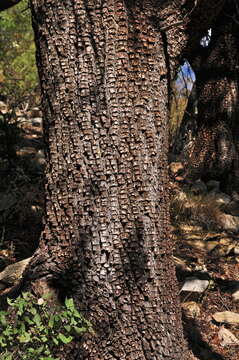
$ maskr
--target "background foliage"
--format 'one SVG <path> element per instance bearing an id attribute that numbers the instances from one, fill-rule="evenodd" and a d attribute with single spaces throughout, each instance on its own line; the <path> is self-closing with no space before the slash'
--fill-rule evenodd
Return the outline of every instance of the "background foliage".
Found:
<path id="1" fill-rule="evenodd" d="M 37 94 L 38 82 L 38 77 L 35 62 L 35 50 L 34 37 L 31 24 L 31 15 L 27 0 L 23 0 L 17 5 L 1 13 L 0 18 L 0 91 L 0 95 L 3 101 L 7 98 L 8 104 L 12 106 L 31 101 L 32 102 Z"/>

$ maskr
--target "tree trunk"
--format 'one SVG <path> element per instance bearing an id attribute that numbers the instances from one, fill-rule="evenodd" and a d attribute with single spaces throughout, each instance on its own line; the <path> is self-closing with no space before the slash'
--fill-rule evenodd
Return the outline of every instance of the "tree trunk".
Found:
<path id="1" fill-rule="evenodd" d="M 69 294 L 74 297 L 80 309 L 92 323 L 97 336 L 84 336 L 71 358 L 82 360 L 135 359 L 139 360 L 188 359 L 183 338 L 180 311 L 169 230 L 167 156 L 168 142 L 167 131 L 168 109 L 168 95 L 171 78 L 178 64 L 178 57 L 186 43 L 184 27 L 187 21 L 177 22 L 182 15 L 178 1 L 134 1 L 32 0 L 32 10 L 37 50 L 37 61 L 41 83 L 45 138 L 47 150 L 45 222 L 39 248 L 27 274 L 27 279 L 37 286 L 39 279 L 47 280 L 61 291 L 63 296 Z"/>
<path id="2" fill-rule="evenodd" d="M 239 130 L 237 122 L 238 114 L 238 105 L 237 103 L 238 93 L 238 24 L 231 18 L 236 10 L 234 1 L 228 1 L 212 27 L 212 33 L 211 40 L 207 48 L 199 47 L 196 54 L 190 60 L 196 75 L 197 103 L 196 128 L 194 125 L 194 142 L 191 146 L 189 157 L 189 168 L 190 178 L 195 179 L 200 177 L 205 180 L 214 179 L 220 180 L 224 191 L 228 189 L 228 183 L 232 184 L 232 172 L 233 174 L 233 184 L 236 177 L 235 172 L 238 167 L 238 132 Z M 182 124 L 184 124 L 181 129 L 181 138 L 188 138 L 183 135 L 185 126 L 188 121 L 188 116 L 189 110 L 187 109 Z M 185 141 L 183 150 L 186 154 L 185 148 L 188 144 Z M 189 119 L 192 120 L 195 114 Z"/>

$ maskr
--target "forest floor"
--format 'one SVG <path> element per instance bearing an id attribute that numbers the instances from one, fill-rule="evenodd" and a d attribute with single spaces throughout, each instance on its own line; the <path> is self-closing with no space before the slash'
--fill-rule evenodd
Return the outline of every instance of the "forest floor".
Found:
<path id="1" fill-rule="evenodd" d="M 235 360 L 239 359 L 239 213 L 239 205 L 228 196 L 220 192 L 220 184 L 206 185 L 199 181 L 189 185 L 182 184 L 175 172 L 171 178 L 171 189 L 172 197 L 171 202 L 172 234 L 174 245 L 174 257 L 179 284 L 185 333 L 196 360 Z M 38 113 L 34 114 L 28 114 L 24 117 L 19 115 L 17 121 L 8 123 L 0 122 L 0 272 L 8 265 L 30 257 L 37 247 L 42 227 L 42 218 L 44 199 L 43 189 L 44 147 L 41 120 Z M 0 295 L 5 292 L 1 290 Z"/>
<path id="2" fill-rule="evenodd" d="M 171 182 L 171 213 L 172 233 L 174 244 L 174 257 L 179 285 L 185 333 L 196 359 L 205 360 L 239 360 L 239 245 L 239 202 L 235 201 L 228 195 L 220 192 L 220 182 L 210 181 L 206 184 L 199 180 L 190 184 L 175 175 Z M 173 163 L 178 167 L 181 163 Z"/>

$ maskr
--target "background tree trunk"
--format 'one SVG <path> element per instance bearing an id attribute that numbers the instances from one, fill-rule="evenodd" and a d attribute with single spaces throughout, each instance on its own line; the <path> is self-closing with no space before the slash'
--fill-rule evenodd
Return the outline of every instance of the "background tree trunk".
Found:
<path id="1" fill-rule="evenodd" d="M 238 96 L 238 25 L 232 18 L 236 12 L 235 3 L 232 1 L 228 1 L 212 27 L 212 34 L 210 44 L 206 47 L 199 46 L 197 52 L 191 56 L 190 61 L 196 75 L 197 108 L 196 123 L 193 130 L 194 134 L 194 141 L 191 145 L 191 149 L 189 154 L 189 173 L 191 178 L 194 179 L 201 177 L 205 180 L 214 179 L 220 180 L 222 185 L 223 189 L 229 191 L 228 185 L 235 187 L 236 172 L 238 167 L 238 106 L 237 102 Z M 191 101 L 189 101 L 188 106 L 183 119 L 180 134 L 180 138 L 187 138 L 185 131 L 189 116 Z M 186 153 L 185 149 L 188 144 L 186 140 L 180 150 Z M 189 119 L 195 125 L 194 116 Z"/>
<path id="2" fill-rule="evenodd" d="M 97 335 L 84 337 L 73 357 L 80 360 L 133 359 L 141 360 L 188 359 L 183 338 L 179 303 L 174 268 L 171 256 L 172 248 L 169 231 L 167 155 L 168 145 L 167 129 L 169 88 L 171 79 L 178 64 L 178 57 L 186 43 L 184 27 L 187 22 L 185 10 L 181 1 L 116 1 L 32 0 L 33 23 L 37 47 L 37 60 L 42 89 L 45 139 L 47 147 L 46 191 L 46 208 L 45 223 L 39 248 L 28 272 L 27 279 L 35 284 L 35 292 L 43 278 L 60 290 L 63 296 L 69 294 L 75 298 L 80 309 L 93 324 Z M 184 13 L 183 21 L 178 22 Z"/>

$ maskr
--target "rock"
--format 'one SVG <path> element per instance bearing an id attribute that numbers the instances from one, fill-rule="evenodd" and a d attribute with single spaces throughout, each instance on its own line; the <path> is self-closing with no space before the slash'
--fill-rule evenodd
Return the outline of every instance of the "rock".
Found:
<path id="1" fill-rule="evenodd" d="M 217 245 L 218 247 L 218 241 L 214 240 L 216 241 L 207 241 L 205 245 L 205 249 L 210 252 L 214 250 L 216 247 Z"/>
<path id="2" fill-rule="evenodd" d="M 180 292 L 184 291 L 191 292 L 197 292 L 201 293 L 205 291 L 208 287 L 210 282 L 208 281 L 210 280 L 203 280 L 199 279 L 196 277 L 189 277 L 187 278 L 186 278 L 184 283 L 180 291 Z"/>
<path id="3" fill-rule="evenodd" d="M 232 297 L 234 301 L 239 301 L 239 288 L 238 286 L 235 290 L 234 288 L 234 292 L 232 293 Z"/>
<path id="4" fill-rule="evenodd" d="M 207 192 L 207 188 L 204 182 L 203 183 L 200 179 L 198 180 L 193 184 L 192 183 L 191 189 L 190 189 L 193 194 L 196 195 L 201 195 L 206 193 Z"/>
<path id="5" fill-rule="evenodd" d="M 221 327 L 218 333 L 218 337 L 221 342 L 221 346 L 235 345 L 239 345 L 239 341 L 233 333 L 227 329 L 223 327 Z"/>
<path id="6" fill-rule="evenodd" d="M 200 310 L 200 305 L 194 301 L 190 301 L 188 302 L 182 303 L 182 308 L 187 316 L 193 318 L 195 318 L 199 316 L 200 314 L 201 308 Z"/>
<path id="7" fill-rule="evenodd" d="M 46 163 L 44 152 L 42 150 L 38 150 L 38 152 L 36 154 L 35 159 L 37 164 L 41 167 L 45 165 Z"/>
<path id="8" fill-rule="evenodd" d="M 0 290 L 2 290 L 15 284 L 21 277 L 26 267 L 30 261 L 32 257 L 25 259 L 16 263 L 9 265 L 0 273 Z"/>
<path id="9" fill-rule="evenodd" d="M 217 222 L 221 229 L 234 232 L 238 232 L 239 230 L 239 217 L 237 216 L 233 216 L 228 214 L 222 213 L 220 213 L 217 217 Z"/>
<path id="10" fill-rule="evenodd" d="M 183 166 L 182 162 L 171 162 L 169 165 L 169 170 L 172 175 L 175 176 L 184 170 L 184 166 Z"/>
<path id="11" fill-rule="evenodd" d="M 42 127 L 42 118 L 38 117 L 37 118 L 33 118 L 32 121 L 32 126 L 37 127 Z"/>
<path id="12" fill-rule="evenodd" d="M 236 255 L 239 255 L 239 246 L 235 246 L 233 249 L 233 253 Z"/>
<path id="13" fill-rule="evenodd" d="M 224 206 L 223 210 L 224 212 L 233 216 L 239 216 L 239 203 L 236 201 L 232 201 L 228 203 Z"/>
<path id="14" fill-rule="evenodd" d="M 234 248 L 234 244 L 233 243 L 229 245 L 223 245 L 219 244 L 211 251 L 211 255 L 218 257 L 223 257 L 228 255 Z"/>
<path id="15" fill-rule="evenodd" d="M 173 257 L 174 262 L 176 266 L 176 267 L 181 269 L 185 271 L 190 271 L 190 267 L 187 266 L 186 261 L 178 257 L 174 256 Z"/>
<path id="16" fill-rule="evenodd" d="M 217 312 L 211 316 L 217 322 L 232 324 L 235 323 L 239 323 L 239 314 L 234 312 L 228 311 L 226 311 L 222 312 Z"/>
<path id="17" fill-rule="evenodd" d="M 27 114 L 29 118 L 38 118 L 42 116 L 42 112 L 41 111 L 38 107 L 35 107 L 29 111 L 28 114 Z"/>
<path id="18" fill-rule="evenodd" d="M 197 225 L 192 225 L 188 224 L 184 223 L 186 224 L 180 224 L 177 226 L 181 229 L 180 230 L 186 233 L 188 232 L 191 236 L 192 235 L 191 233 L 196 232 L 202 232 L 202 227 Z M 197 238 L 201 238 L 201 233 L 199 234 L 197 234 Z"/>
<path id="19" fill-rule="evenodd" d="M 222 245 L 229 246 L 234 243 L 235 240 L 231 237 L 224 236 L 220 238 L 219 243 Z"/>
<path id="20" fill-rule="evenodd" d="M 228 195 L 224 193 L 217 193 L 214 195 L 214 199 L 216 203 L 216 204 L 221 205 L 226 205 L 230 203 L 231 201 L 231 197 Z"/>
<path id="21" fill-rule="evenodd" d="M 207 191 L 211 194 L 215 194 L 219 192 L 220 192 L 220 183 L 219 181 L 211 180 L 206 183 Z"/>

